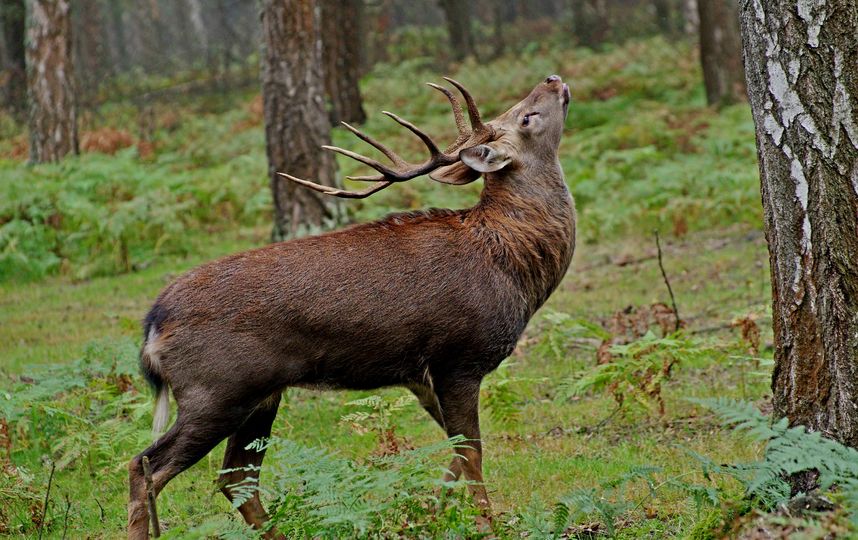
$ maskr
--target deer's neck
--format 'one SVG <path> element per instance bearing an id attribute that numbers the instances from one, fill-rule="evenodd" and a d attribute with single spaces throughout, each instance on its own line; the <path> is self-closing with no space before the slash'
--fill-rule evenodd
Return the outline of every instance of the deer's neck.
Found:
<path id="1" fill-rule="evenodd" d="M 479 204 L 473 208 L 470 217 L 477 233 L 494 261 L 511 275 L 520 288 L 531 315 L 540 307 L 559 284 L 569 266 L 575 245 L 575 224 L 576 216 L 574 202 L 566 186 L 559 163 L 552 167 L 538 171 L 521 169 L 500 175 L 488 174 Z"/>

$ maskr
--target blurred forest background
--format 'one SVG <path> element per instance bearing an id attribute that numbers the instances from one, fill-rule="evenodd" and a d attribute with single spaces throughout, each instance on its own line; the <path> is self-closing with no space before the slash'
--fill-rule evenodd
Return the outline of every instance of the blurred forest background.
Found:
<path id="1" fill-rule="evenodd" d="M 188 252 L 188 237 L 202 227 L 231 228 L 230 221 L 249 226 L 265 222 L 274 206 L 274 238 L 320 228 L 324 218 L 312 208 L 335 204 L 281 183 L 274 170 L 336 183 L 333 160 L 316 149 L 330 139 L 330 126 L 342 121 L 362 124 L 368 112 L 387 106 L 416 121 L 421 115 L 444 135 L 453 127 L 435 96 L 417 85 L 453 73 L 482 95 L 487 115 L 496 114 L 548 71 L 568 76 L 577 102 L 569 129 L 591 133 L 576 139 L 582 150 L 565 154 L 571 185 L 586 180 L 578 199 L 584 210 L 607 184 L 570 160 L 581 162 L 609 147 L 622 152 L 625 167 L 639 175 L 654 174 L 648 162 L 665 162 L 656 156 L 690 154 L 693 136 L 712 125 L 707 104 L 721 107 L 745 100 L 737 17 L 729 2 L 581 0 L 470 2 L 321 1 L 309 22 L 300 18 L 302 2 L 284 2 L 284 13 L 275 13 L 276 4 L 221 0 L 32 2 L 2 1 L 0 154 L 4 179 L 0 217 L 0 279 L 36 277 L 59 273 L 81 278 L 124 272 L 149 264 L 157 254 Z M 718 213 L 758 214 L 754 190 L 739 194 L 729 186 L 708 185 L 732 203 L 717 206 L 709 196 L 689 201 L 689 182 L 704 182 L 689 170 L 677 185 L 659 185 L 662 194 L 628 194 L 657 223 L 674 220 L 676 230 L 706 226 L 714 214 L 699 211 L 708 204 Z M 390 209 L 444 203 L 430 195 L 441 190 L 408 185 L 373 202 L 335 208 L 337 216 L 372 217 Z M 633 212 L 616 212 L 597 206 L 592 237 L 641 222 Z M 262 9 L 290 24 L 309 24 L 312 32 L 288 32 L 288 26 L 263 25 Z M 266 126 L 271 194 L 266 193 L 260 151 Z M 625 119 L 631 99 L 644 106 L 639 119 Z M 59 166 L 39 168 L 30 165 L 57 162 L 67 155 L 82 155 Z M 386 133 L 373 114 L 366 127 Z M 725 115 L 738 120 L 742 113 L 735 109 Z M 754 172 L 745 159 L 745 178 Z M 623 140 L 599 143 L 600 136 Z M 697 163 L 710 176 L 714 169 Z M 706 214 L 701 223 L 691 214 Z M 318 106 L 324 100 L 328 118 Z M 270 90 L 262 99 L 260 85 Z"/>
<path id="2" fill-rule="evenodd" d="M 366 151 L 338 122 L 347 120 L 416 159 L 421 143 L 377 112 L 390 109 L 442 140 L 456 137 L 447 101 L 422 83 L 448 75 L 466 84 L 487 119 L 504 111 L 552 72 L 569 82 L 573 98 L 559 157 L 579 210 L 579 246 L 568 277 L 526 333 L 512 358 L 486 380 L 482 396 L 487 482 L 496 505 L 495 534 L 503 538 L 718 538 L 765 530 L 821 537 L 849 530 L 850 507 L 820 516 L 781 510 L 791 494 L 782 474 L 790 459 L 827 452 L 858 464 L 845 447 L 800 439 L 793 453 L 771 457 L 765 442 L 799 437 L 784 424 L 770 424 L 771 298 L 752 117 L 745 96 L 737 9 L 731 0 L 352 0 L 0 0 L 0 373 L 0 535 L 113 538 L 125 530 L 126 462 L 149 442 L 151 398 L 136 370 L 140 319 L 159 290 L 177 274 L 206 260 L 271 241 L 376 218 L 395 210 L 474 204 L 481 185 L 444 186 L 418 179 L 360 201 L 329 201 L 280 183 L 276 170 L 333 184 L 360 167 L 317 150 L 324 143 Z M 416 403 L 398 390 L 328 394 L 289 389 L 261 483 L 277 527 L 295 537 L 476 537 L 475 509 L 462 489 L 438 499 L 437 476 L 450 448 Z M 167 537 L 252 536 L 212 485 L 220 459 L 211 455 L 169 485 L 158 501 Z M 752 431 L 741 437 L 722 424 Z"/>

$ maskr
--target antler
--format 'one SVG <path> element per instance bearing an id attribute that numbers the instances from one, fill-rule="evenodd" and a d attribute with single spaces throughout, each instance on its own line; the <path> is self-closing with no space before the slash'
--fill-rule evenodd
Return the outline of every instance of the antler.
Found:
<path id="1" fill-rule="evenodd" d="M 336 146 L 322 146 L 322 148 L 347 156 L 373 168 L 381 174 L 366 176 L 346 176 L 349 180 L 375 182 L 370 187 L 359 191 L 349 191 L 323 185 L 280 172 L 276 173 L 301 185 L 322 193 L 343 198 L 364 198 L 388 187 L 394 183 L 406 181 L 433 171 L 440 167 L 453 164 L 459 160 L 456 151 L 466 145 L 480 144 L 487 141 L 493 137 L 493 129 L 482 122 L 479 111 L 471 94 L 458 82 L 450 78 L 443 77 L 461 92 L 467 106 L 470 123 L 470 129 L 466 126 L 461 105 L 453 93 L 446 88 L 432 83 L 427 84 L 445 95 L 451 104 L 458 133 L 456 140 L 442 152 L 427 134 L 409 122 L 388 111 L 381 111 L 386 115 L 415 134 L 422 140 L 430 155 L 426 161 L 420 164 L 409 163 L 384 145 L 358 129 L 344 122 L 341 124 L 362 140 L 376 148 L 392 162 L 392 168 L 376 160 Z"/>

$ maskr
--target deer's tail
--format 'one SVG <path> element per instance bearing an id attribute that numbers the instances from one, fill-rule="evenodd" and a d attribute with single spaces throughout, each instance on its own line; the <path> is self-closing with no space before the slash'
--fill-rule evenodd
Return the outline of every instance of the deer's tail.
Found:
<path id="1" fill-rule="evenodd" d="M 156 395 L 155 409 L 153 415 L 153 434 L 158 435 L 164 431 L 168 423 L 170 414 L 169 405 L 169 385 L 163 376 L 160 360 L 160 344 L 157 326 L 159 321 L 154 320 L 153 313 L 159 309 L 156 303 L 144 323 L 144 341 L 140 356 L 140 367 L 142 373 Z"/>

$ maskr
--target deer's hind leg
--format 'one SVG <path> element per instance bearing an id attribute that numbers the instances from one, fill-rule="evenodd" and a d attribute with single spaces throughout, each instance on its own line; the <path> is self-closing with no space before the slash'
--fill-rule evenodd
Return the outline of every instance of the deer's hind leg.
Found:
<path id="1" fill-rule="evenodd" d="M 220 476 L 218 481 L 221 490 L 231 502 L 234 497 L 230 486 L 246 482 L 249 478 L 254 482 L 258 481 L 260 467 L 264 458 L 265 450 L 246 449 L 247 446 L 257 439 L 269 437 L 282 395 L 277 391 L 257 406 L 242 424 L 238 430 L 229 437 L 224 457 L 223 466 L 224 471 Z M 269 517 L 259 498 L 259 494 L 256 490 L 249 499 L 239 506 L 238 510 L 249 525 L 256 529 L 262 528 Z M 270 531 L 265 534 L 265 538 L 284 538 L 275 531 Z M 249 470 L 231 470 L 246 468 Z"/>
<path id="2" fill-rule="evenodd" d="M 147 539 L 149 530 L 149 518 L 146 502 L 147 497 L 142 466 L 143 456 L 148 457 L 152 474 L 154 492 L 156 496 L 171 479 L 194 464 L 209 452 L 223 439 L 238 428 L 249 411 L 238 408 L 228 408 L 215 412 L 203 409 L 188 409 L 182 410 L 180 405 L 179 415 L 174 425 L 151 446 L 133 458 L 129 464 L 129 477 L 130 499 L 128 509 L 128 539 Z"/>

